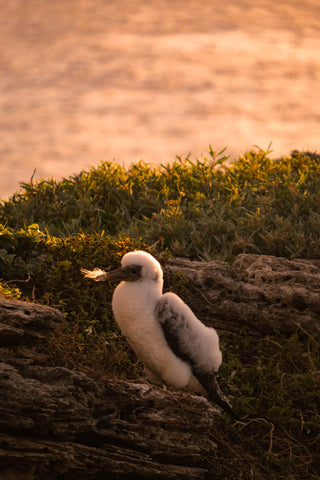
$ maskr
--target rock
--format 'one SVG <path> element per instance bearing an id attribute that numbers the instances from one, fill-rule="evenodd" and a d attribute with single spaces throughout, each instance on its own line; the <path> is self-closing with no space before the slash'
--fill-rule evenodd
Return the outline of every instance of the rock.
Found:
<path id="1" fill-rule="evenodd" d="M 204 479 L 212 462 L 216 446 L 212 437 L 212 424 L 220 413 L 203 398 L 184 393 L 175 393 L 145 384 L 136 384 L 124 381 L 111 380 L 103 383 L 95 381 L 84 374 L 67 369 L 48 365 L 45 346 L 54 330 L 63 320 L 62 314 L 53 309 L 25 302 L 11 301 L 0 298 L 0 306 L 2 329 L 0 336 L 0 391 L 0 477 L 7 480 L 62 479 L 129 479 Z"/>
<path id="2" fill-rule="evenodd" d="M 176 258 L 169 261 L 167 268 L 171 274 L 182 271 L 192 286 L 184 297 L 185 301 L 197 314 L 203 322 L 218 329 L 237 333 L 244 327 L 249 329 L 251 333 L 265 334 L 277 331 L 289 335 L 295 332 L 304 330 L 309 333 L 320 333 L 320 261 L 300 260 L 291 260 L 270 256 L 246 254 L 239 254 L 232 266 L 219 261 L 205 262 L 199 262 Z"/>
<path id="3" fill-rule="evenodd" d="M 57 310 L 45 306 L 37 305 L 32 303 L 12 300 L 9 301 L 0 296 L 0 345 L 9 344 L 17 344 L 25 342 L 30 343 L 37 342 L 42 339 L 48 340 L 49 333 L 55 330 L 59 323 L 63 322 L 63 315 Z"/>
<path id="4" fill-rule="evenodd" d="M 214 422 L 219 419 L 219 412 L 203 398 L 180 392 L 173 392 L 143 383 L 137 384 L 119 380 L 97 381 L 82 373 L 51 365 L 48 354 L 50 339 L 63 320 L 63 315 L 55 309 L 26 302 L 12 301 L 0 297 L 0 479 L 13 480 L 59 479 L 97 480 L 107 478 L 119 480 L 131 479 L 206 479 L 213 473 L 216 447 L 213 431 Z M 239 255 L 232 266 L 218 261 L 208 263 L 194 262 L 184 259 L 171 259 L 166 268 L 169 274 L 183 271 L 192 286 L 185 293 L 185 300 L 204 322 L 219 329 L 237 333 L 244 327 L 257 336 L 279 331 L 289 335 L 300 330 L 312 333 L 319 332 L 320 308 L 320 261 L 294 260 L 255 255 Z"/>

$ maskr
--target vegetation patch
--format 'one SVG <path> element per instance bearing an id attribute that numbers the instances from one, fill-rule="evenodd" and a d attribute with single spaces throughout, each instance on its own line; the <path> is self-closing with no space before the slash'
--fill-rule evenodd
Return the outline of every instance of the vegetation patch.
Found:
<path id="1" fill-rule="evenodd" d="M 113 163 L 104 162 L 98 167 L 61 181 L 47 180 L 22 184 L 23 191 L 0 205 L 0 223 L 15 229 L 37 223 L 40 229 L 58 237 L 67 237 L 75 233 L 92 233 L 105 231 L 107 235 L 117 239 L 119 234 L 143 241 L 151 245 L 158 241 L 163 249 L 169 249 L 173 255 L 207 260 L 218 258 L 230 261 L 240 252 L 276 255 L 288 258 L 320 258 L 320 161 L 318 155 L 295 152 L 290 156 L 277 161 L 270 160 L 266 152 L 249 152 L 232 165 L 226 166 L 223 160 L 210 149 L 210 156 L 194 162 L 180 158 L 171 164 L 151 167 L 143 163 L 132 165 L 128 171 Z"/>

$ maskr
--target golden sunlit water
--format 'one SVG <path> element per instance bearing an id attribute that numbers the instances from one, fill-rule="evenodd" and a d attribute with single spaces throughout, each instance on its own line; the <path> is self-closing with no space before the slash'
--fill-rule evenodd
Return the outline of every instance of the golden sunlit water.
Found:
<path id="1" fill-rule="evenodd" d="M 272 141 L 273 157 L 289 154 L 292 149 L 319 150 L 320 118 L 320 0 L 253 1 L 242 0 L 226 2 L 209 0 L 92 1 L 86 0 L 0 0 L 0 109 L 0 198 L 6 198 L 19 188 L 19 181 L 28 181 L 36 167 L 35 178 L 67 176 L 98 164 L 100 160 L 114 160 L 126 166 L 141 159 L 151 163 L 163 163 L 191 153 L 191 159 L 207 153 L 210 143 L 217 151 L 227 146 L 227 153 L 233 158 L 256 145 L 265 149 Z"/>

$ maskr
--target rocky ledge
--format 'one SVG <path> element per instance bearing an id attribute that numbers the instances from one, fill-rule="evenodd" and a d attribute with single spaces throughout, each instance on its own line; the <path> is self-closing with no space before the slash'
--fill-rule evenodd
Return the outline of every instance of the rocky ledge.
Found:
<path id="1" fill-rule="evenodd" d="M 0 478 L 13 480 L 56 479 L 156 479 L 204 479 L 216 447 L 211 434 L 212 423 L 218 412 L 203 398 L 181 393 L 174 393 L 148 385 L 115 380 L 98 383 L 84 374 L 66 369 L 48 365 L 46 350 L 55 329 L 63 320 L 62 314 L 51 308 L 34 304 L 0 298 L 0 391 Z"/>
<path id="2" fill-rule="evenodd" d="M 244 327 L 248 328 L 252 334 L 265 334 L 274 331 L 289 335 L 302 329 L 311 333 L 320 333 L 320 260 L 306 260 L 302 259 L 292 260 L 272 256 L 248 254 L 239 254 L 232 266 L 219 261 L 207 262 L 198 262 L 177 258 L 171 260 L 167 268 L 171 274 L 183 271 L 192 288 L 189 288 L 184 300 L 191 306 L 203 322 L 218 329 L 237 333 Z"/>
<path id="3" fill-rule="evenodd" d="M 11 480 L 99 479 L 208 479 L 208 472 L 213 471 L 216 446 L 212 426 L 220 413 L 203 398 L 180 392 L 175 393 L 143 383 L 139 384 L 113 380 L 99 382 L 82 373 L 51 365 L 48 353 L 52 336 L 64 319 L 60 312 L 48 307 L 0 298 L 0 478 Z M 236 335 L 245 326 L 252 334 L 262 335 L 276 331 L 289 335 L 300 330 L 319 333 L 320 317 L 320 261 L 294 260 L 255 255 L 240 255 L 232 266 L 217 261 L 208 263 L 194 262 L 184 259 L 173 259 L 166 265 L 166 271 L 172 275 L 182 271 L 192 287 L 186 290 L 185 299 L 203 322 Z"/>

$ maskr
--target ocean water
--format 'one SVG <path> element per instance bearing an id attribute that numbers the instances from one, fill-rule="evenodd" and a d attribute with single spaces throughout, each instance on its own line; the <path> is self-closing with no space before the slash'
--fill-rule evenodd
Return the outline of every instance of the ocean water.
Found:
<path id="1" fill-rule="evenodd" d="M 165 163 L 174 159 L 176 155 L 197 158 L 207 154 L 209 143 L 217 152 L 225 146 L 232 160 L 255 145 L 266 150 L 272 141 L 272 157 L 289 154 L 292 149 L 320 150 L 320 4 L 318 0 L 239 1 L 152 0 L 148 2 L 131 0 L 100 1 L 96 0 L 56 0 L 52 3 L 41 0 L 0 0 L 0 198 L 5 199 L 19 189 L 19 182 L 28 181 L 35 171 L 34 178 L 63 177 L 97 165 L 101 160 L 115 161 L 126 166 L 141 159 L 151 164 Z"/>

